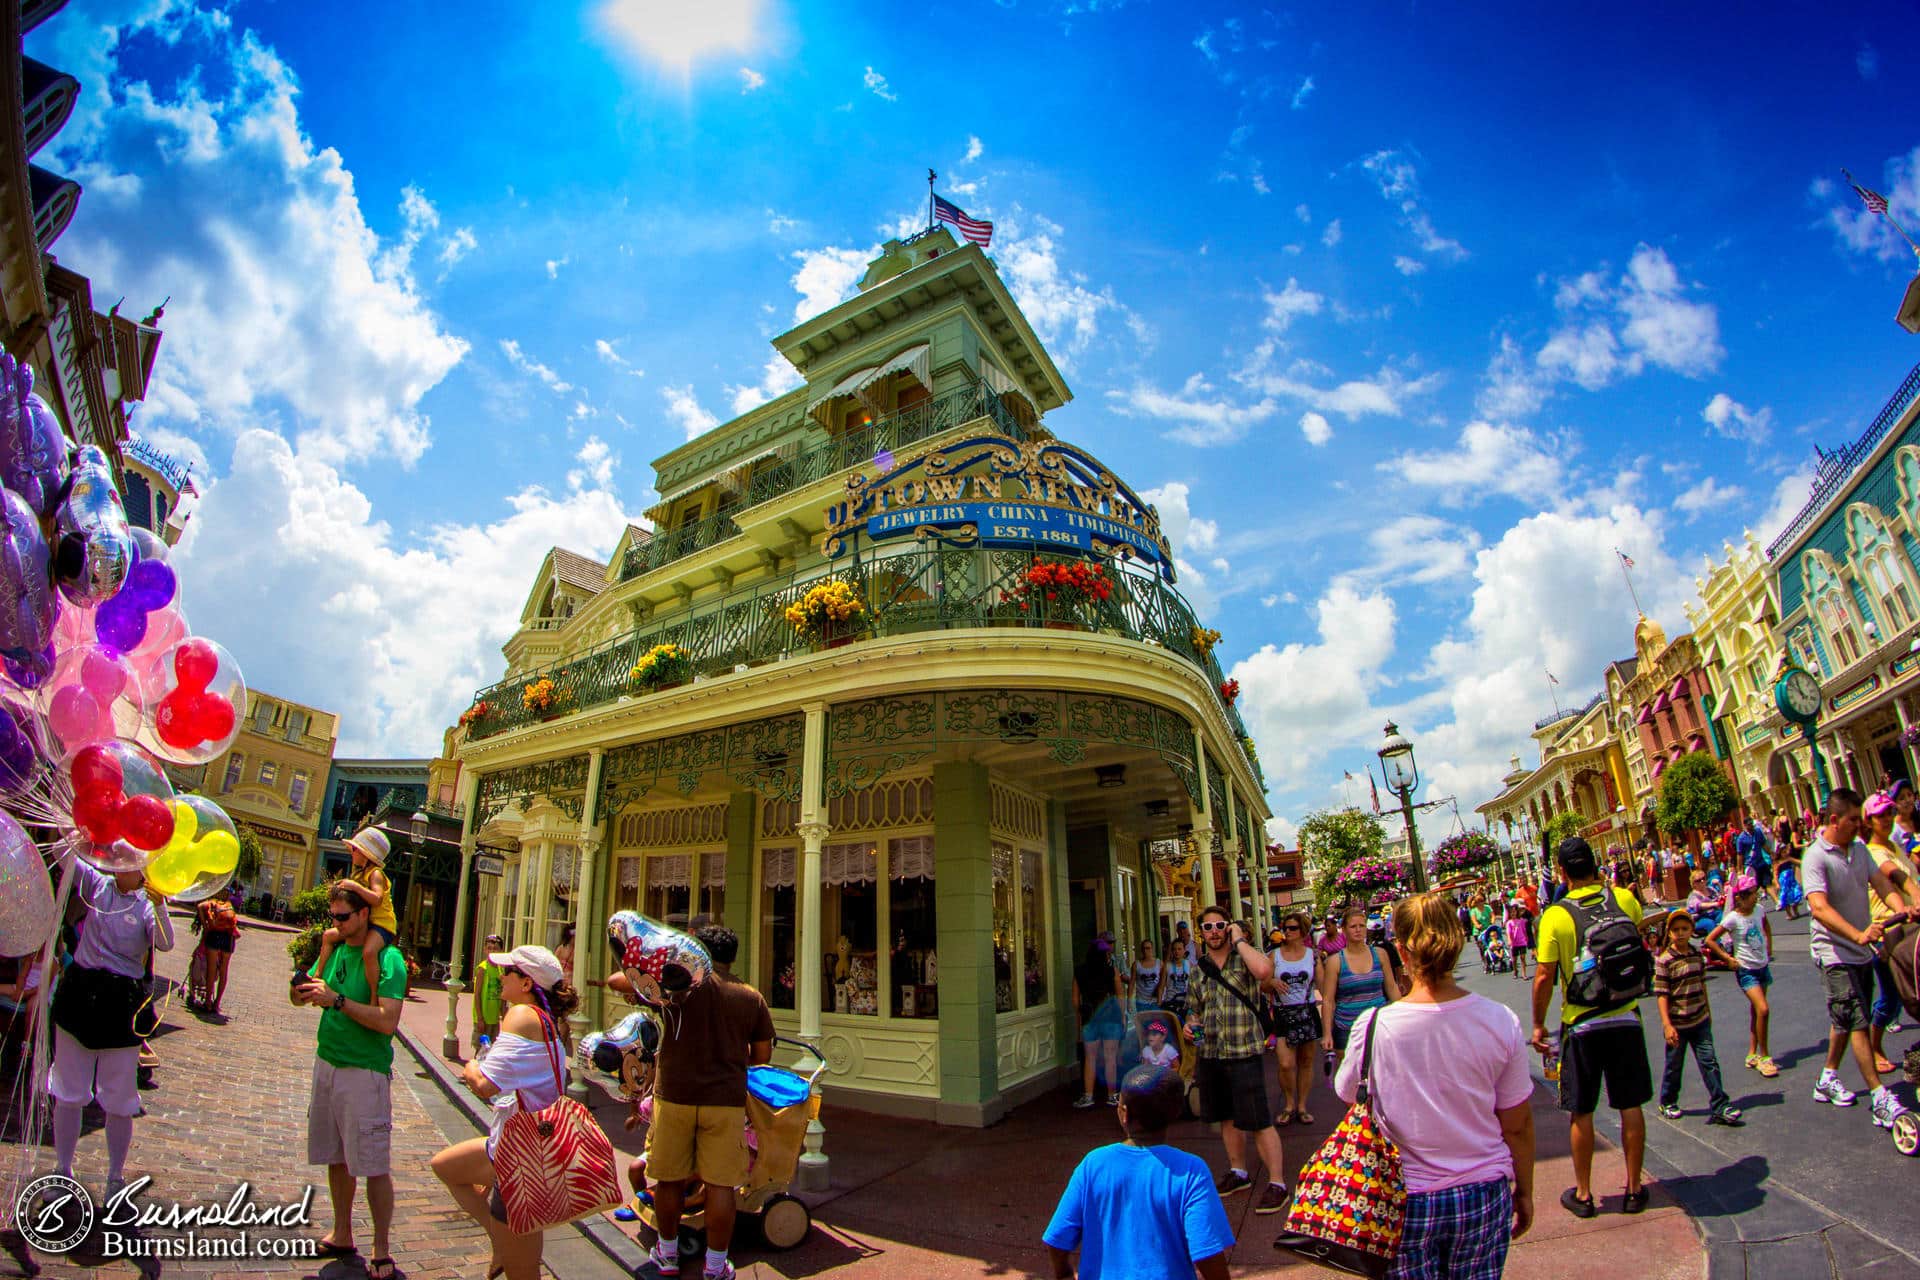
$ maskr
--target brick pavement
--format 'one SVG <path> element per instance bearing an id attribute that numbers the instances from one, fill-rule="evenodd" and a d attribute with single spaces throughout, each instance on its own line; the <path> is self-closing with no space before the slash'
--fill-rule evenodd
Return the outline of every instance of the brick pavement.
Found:
<path id="1" fill-rule="evenodd" d="M 314 1185 L 313 1236 L 329 1226 L 324 1170 L 305 1164 L 305 1114 L 318 1013 L 288 1005 L 285 984 L 292 967 L 283 950 L 288 934 L 265 927 L 243 934 L 232 968 L 224 1024 L 190 1014 L 178 994 L 165 1005 L 163 1032 L 152 1042 L 161 1059 L 156 1088 L 142 1095 L 147 1114 L 137 1121 L 127 1176 L 152 1175 L 147 1198 L 192 1203 L 225 1202 L 239 1179 L 252 1181 L 257 1206 L 292 1202 Z M 396 1044 L 393 1155 L 397 1194 L 392 1249 L 398 1265 L 411 1280 L 446 1280 L 483 1274 L 488 1252 L 485 1234 L 453 1205 L 428 1169 L 428 1161 L 448 1140 L 417 1094 L 420 1070 L 403 1046 Z M 167 1273 L 212 1277 L 269 1273 L 357 1280 L 365 1274 L 361 1265 L 300 1260 L 167 1262 Z M 97 1112 L 91 1112 L 75 1166 L 77 1175 L 96 1191 L 105 1174 L 105 1149 Z M 183 918 L 175 917 L 182 945 L 158 958 L 157 973 L 176 981 L 185 976 L 192 940 Z M 133 1273 L 133 1265 L 120 1260 L 100 1270 L 42 1258 L 46 1275 L 60 1278 Z M 370 1249 L 371 1229 L 362 1196 L 356 1213 L 355 1242 Z M 42 1172 L 53 1167 L 50 1137 L 36 1164 Z M 0 1256 L 0 1274 L 13 1274 L 10 1263 Z"/>

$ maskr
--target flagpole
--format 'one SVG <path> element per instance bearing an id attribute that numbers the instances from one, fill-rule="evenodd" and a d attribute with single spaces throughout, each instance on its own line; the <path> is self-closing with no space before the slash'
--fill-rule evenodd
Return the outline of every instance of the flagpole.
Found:
<path id="1" fill-rule="evenodd" d="M 1883 217 L 1920 257 L 1920 246 L 1893 217 L 1889 207 L 1879 210 L 1879 216 Z M 1842 172 L 1851 187 L 1857 192 L 1862 190 L 1854 180 L 1849 171 L 1843 168 Z"/>
<path id="2" fill-rule="evenodd" d="M 1623 576 L 1639 615 L 1644 616 L 1644 610 L 1638 598 L 1637 593 L 1633 585 L 1626 558 L 1616 546 L 1615 553 L 1622 567 Z"/>
<path id="3" fill-rule="evenodd" d="M 1549 671 L 1545 673 L 1549 682 L 1550 696 L 1557 717 L 1562 713 L 1557 700 L 1557 683 Z"/>
<path id="4" fill-rule="evenodd" d="M 933 169 L 929 167 L 928 172 L 929 200 L 928 205 L 928 231 L 932 230 L 936 222 L 934 211 L 934 188 L 937 176 Z"/>

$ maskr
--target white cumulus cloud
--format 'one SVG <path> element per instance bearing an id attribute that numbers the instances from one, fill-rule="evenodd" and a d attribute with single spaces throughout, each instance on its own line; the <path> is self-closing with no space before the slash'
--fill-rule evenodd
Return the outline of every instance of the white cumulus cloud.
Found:
<path id="1" fill-rule="evenodd" d="M 1772 409 L 1765 406 L 1751 411 L 1722 391 L 1715 394 L 1700 414 L 1715 434 L 1752 444 L 1763 444 L 1770 437 L 1773 423 Z"/>
<path id="2" fill-rule="evenodd" d="M 1304 412 L 1299 421 L 1300 430 L 1307 441 L 1316 447 L 1324 445 L 1331 440 L 1333 433 L 1332 428 L 1325 416 L 1315 411 Z"/>
<path id="3" fill-rule="evenodd" d="M 689 385 L 663 387 L 662 392 L 668 417 L 683 429 L 687 439 L 691 440 L 719 425 L 718 418 L 701 405 Z"/>
<path id="4" fill-rule="evenodd" d="M 869 64 L 865 69 L 862 79 L 865 87 L 876 96 L 888 102 L 897 101 L 897 96 L 890 88 L 886 77 Z"/>

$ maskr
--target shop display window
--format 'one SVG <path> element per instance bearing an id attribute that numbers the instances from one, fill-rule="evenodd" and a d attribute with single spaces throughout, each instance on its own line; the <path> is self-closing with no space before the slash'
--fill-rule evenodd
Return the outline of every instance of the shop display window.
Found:
<path id="1" fill-rule="evenodd" d="M 1040 849 L 1018 847 L 997 839 L 992 843 L 993 891 L 993 934 L 996 1013 L 1010 1013 L 1047 1004 L 1049 988 L 1046 858 Z"/>
<path id="2" fill-rule="evenodd" d="M 932 835 L 828 843 L 821 850 L 821 951 L 812 961 L 797 955 L 797 868 L 801 851 L 786 845 L 761 851 L 759 974 L 760 988 L 774 1009 L 797 1008 L 798 963 L 821 964 L 822 1012 L 858 1016 L 937 1019 L 938 966 Z"/>

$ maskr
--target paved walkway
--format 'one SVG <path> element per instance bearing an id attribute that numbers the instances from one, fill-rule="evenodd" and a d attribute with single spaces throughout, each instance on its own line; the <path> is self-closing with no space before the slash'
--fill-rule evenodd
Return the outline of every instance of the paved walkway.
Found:
<path id="1" fill-rule="evenodd" d="M 831 1272 L 837 1277 L 966 1277 L 1051 1274 L 1040 1236 L 1073 1166 L 1090 1147 L 1121 1137 L 1111 1110 L 1074 1111 L 1065 1091 L 1022 1108 L 1004 1122 L 983 1131 L 949 1128 L 835 1108 L 830 1090 L 822 1114 L 833 1182 L 829 1193 L 804 1197 L 815 1210 L 816 1228 L 810 1239 L 788 1254 L 764 1254 L 744 1242 L 735 1252 L 743 1277 L 795 1280 Z M 1571 1177 L 1564 1118 L 1544 1092 L 1537 1096 L 1539 1218 L 1533 1231 L 1514 1247 L 1506 1275 L 1515 1278 L 1701 1278 L 1705 1255 L 1698 1233 L 1683 1211 L 1657 1187 L 1652 1208 L 1636 1218 L 1610 1212 L 1583 1223 L 1563 1213 L 1556 1198 Z M 1230 1257 L 1235 1275 L 1313 1278 L 1332 1274 L 1303 1264 L 1284 1265 L 1270 1246 L 1281 1218 L 1256 1216 L 1244 1195 L 1228 1207 L 1239 1243 Z M 1318 1121 L 1311 1131 L 1283 1130 L 1289 1180 L 1341 1113 L 1331 1091 L 1321 1086 L 1310 1103 Z M 424 991 L 407 1008 L 402 1027 L 423 1049 L 440 1050 L 446 1013 L 444 992 Z M 620 1147 L 639 1150 L 639 1138 L 622 1130 L 623 1102 L 597 1091 L 595 1110 Z M 1220 1162 L 1219 1141 L 1198 1123 L 1186 1123 L 1171 1134 L 1176 1144 Z M 470 1000 L 460 1003 L 462 1050 L 470 1048 Z M 1609 1150 L 1601 1155 L 1603 1193 L 1620 1157 Z"/>

